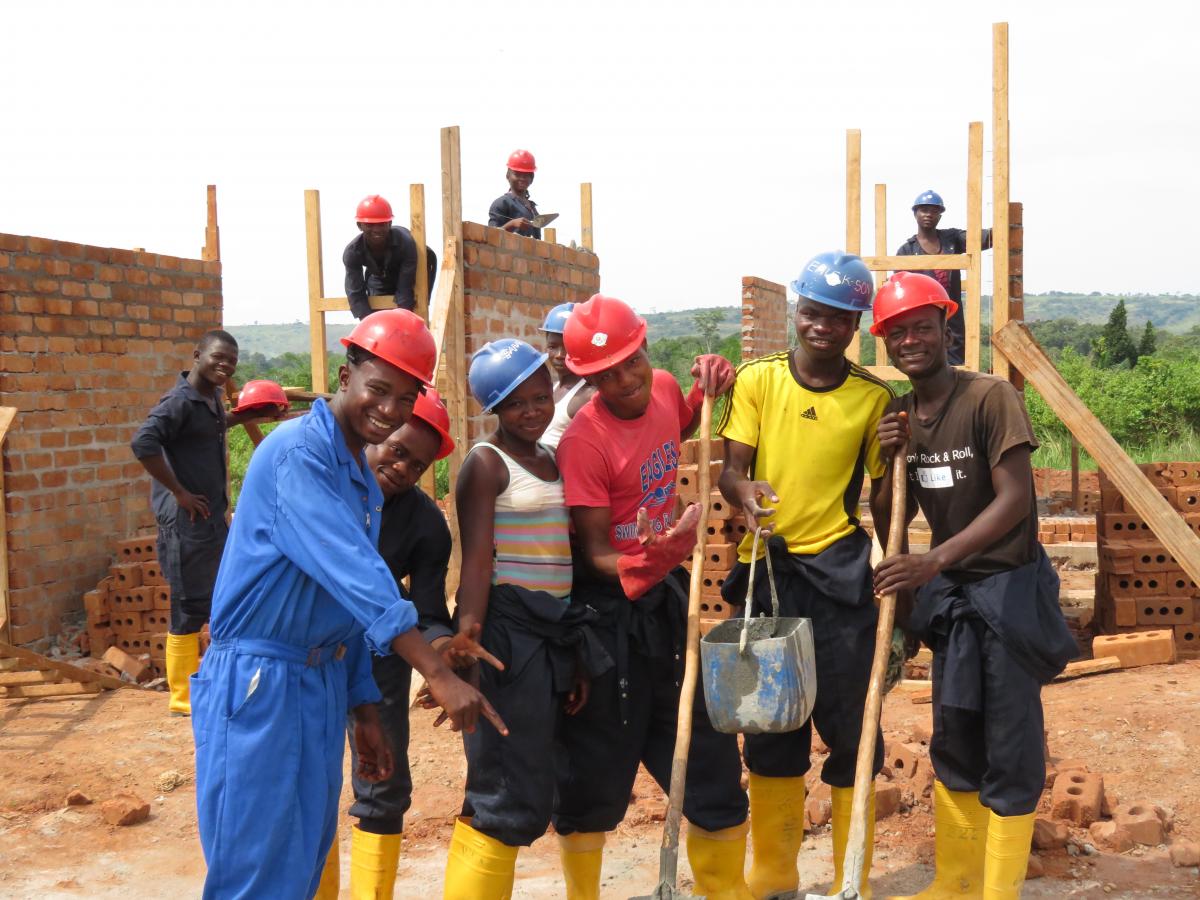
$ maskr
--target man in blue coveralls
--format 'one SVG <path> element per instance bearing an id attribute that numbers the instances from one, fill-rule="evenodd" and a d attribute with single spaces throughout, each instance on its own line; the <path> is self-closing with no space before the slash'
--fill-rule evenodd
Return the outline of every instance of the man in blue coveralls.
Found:
<path id="1" fill-rule="evenodd" d="M 211 625 L 213 643 L 191 685 L 199 829 L 208 868 L 205 898 L 311 898 L 335 834 L 348 709 L 354 717 L 360 775 L 378 780 L 391 774 L 392 762 L 375 705 L 381 698 L 371 673 L 371 654 L 398 653 L 425 677 L 431 694 L 457 728 L 472 730 L 481 711 L 505 734 L 504 724 L 479 692 L 456 677 L 415 627 L 417 617 L 377 551 L 383 496 L 364 458 L 364 445 L 382 442 L 410 416 L 416 396 L 433 377 L 437 349 L 421 318 L 398 308 L 368 315 L 345 340 L 348 362 L 339 371 L 339 388 L 332 401 L 316 400 L 310 414 L 279 426 L 257 450 L 249 466 L 215 587 Z"/>

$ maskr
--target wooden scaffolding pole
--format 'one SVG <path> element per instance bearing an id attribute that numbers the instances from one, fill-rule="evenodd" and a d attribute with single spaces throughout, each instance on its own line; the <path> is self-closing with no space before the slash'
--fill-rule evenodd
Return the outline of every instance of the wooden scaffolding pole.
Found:
<path id="1" fill-rule="evenodd" d="M 874 196 L 874 215 L 875 249 L 877 255 L 882 256 L 887 255 L 887 201 L 886 196 L 887 190 L 885 184 L 876 184 Z M 875 338 L 875 366 L 882 366 L 888 363 L 886 348 L 884 341 L 880 338 Z M 887 271 L 876 273 L 877 277 L 876 289 L 878 290 L 888 275 Z"/>
<path id="2" fill-rule="evenodd" d="M 584 248 L 594 252 L 594 247 L 592 211 L 592 183 L 581 183 L 580 187 L 581 195 L 581 243 Z"/>
<path id="3" fill-rule="evenodd" d="M 205 243 L 201 252 L 201 259 L 207 261 L 215 261 L 220 259 L 220 244 L 217 209 L 216 185 L 207 185 L 207 221 L 205 233 Z"/>
<path id="4" fill-rule="evenodd" d="M 848 129 L 846 135 L 846 252 L 861 256 L 861 129 Z M 861 356 L 861 336 L 857 335 L 847 348 L 846 357 L 857 363 Z"/>
<path id="5" fill-rule="evenodd" d="M 967 253 L 970 259 L 967 275 L 966 289 L 962 298 L 965 308 L 965 362 L 967 369 L 979 372 L 980 364 L 981 295 L 982 277 L 982 180 L 983 150 L 983 122 L 973 122 L 969 124 L 968 143 L 967 226 Z"/>
<path id="6" fill-rule="evenodd" d="M 323 298 L 323 274 L 319 191 L 310 189 L 305 191 L 306 252 L 307 256 L 312 386 L 314 393 L 328 393 L 326 334 L 324 315 L 321 302 Z"/>
<path id="7" fill-rule="evenodd" d="M 414 290 L 415 312 L 428 322 L 429 316 L 430 287 L 429 283 L 424 184 L 410 184 L 410 230 L 416 246 L 417 256 Z"/>
<path id="8" fill-rule="evenodd" d="M 465 294 L 464 288 L 463 243 L 460 133 L 457 125 L 441 129 L 442 220 L 445 252 L 460 276 L 454 279 L 447 309 L 442 363 L 439 367 L 439 386 L 448 410 L 455 447 L 448 459 L 449 492 L 447 496 L 446 511 L 453 542 L 452 555 L 447 578 L 447 593 L 451 598 L 457 589 L 461 556 L 457 515 L 454 500 L 454 490 L 466 452 L 468 438 L 466 393 Z"/>
<path id="9" fill-rule="evenodd" d="M 993 28 L 993 268 L 992 333 L 996 334 L 1008 323 L 1010 316 L 1009 261 L 1009 114 L 1008 49 L 1008 23 L 994 23 Z M 992 353 L 992 373 L 1007 379 L 1011 376 L 1009 361 L 1004 354 Z"/>

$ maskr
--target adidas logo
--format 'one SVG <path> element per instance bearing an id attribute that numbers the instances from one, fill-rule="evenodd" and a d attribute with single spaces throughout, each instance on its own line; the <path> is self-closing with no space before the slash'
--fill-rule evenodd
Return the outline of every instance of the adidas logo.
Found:
<path id="1" fill-rule="evenodd" d="M 818 421 L 818 417 L 816 413 L 815 407 L 811 406 L 808 409 L 801 413 L 801 418 L 802 418 L 814 421 Z"/>

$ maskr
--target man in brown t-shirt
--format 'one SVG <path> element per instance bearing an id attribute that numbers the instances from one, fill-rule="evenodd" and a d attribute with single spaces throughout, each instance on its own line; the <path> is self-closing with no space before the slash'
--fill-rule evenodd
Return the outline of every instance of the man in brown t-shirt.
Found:
<path id="1" fill-rule="evenodd" d="M 990 375 L 953 369 L 947 362 L 948 320 L 957 307 L 934 278 L 914 273 L 897 273 L 881 288 L 875 300 L 872 333 L 883 338 L 893 364 L 911 380 L 913 392 L 892 401 L 878 428 L 881 449 L 890 455 L 907 442 L 909 517 L 919 505 L 931 525 L 930 551 L 912 555 L 894 547 L 875 572 L 875 592 L 916 592 L 916 604 L 908 627 L 933 648 L 933 734 L 929 750 L 935 773 L 936 871 L 934 883 L 917 897 L 930 898 L 959 893 L 1016 900 L 1023 883 L 1036 806 L 1044 783 L 1043 718 L 1039 687 L 1053 678 L 1077 652 L 1058 605 L 1058 579 L 1037 539 L 1037 516 L 1030 457 L 1037 444 L 1020 394 L 1007 381 Z"/>

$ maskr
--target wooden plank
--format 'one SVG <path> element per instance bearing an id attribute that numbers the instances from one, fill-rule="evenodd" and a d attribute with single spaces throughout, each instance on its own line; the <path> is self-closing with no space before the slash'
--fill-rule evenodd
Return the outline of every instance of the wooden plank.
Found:
<path id="1" fill-rule="evenodd" d="M 11 686 L 35 684 L 54 683 L 61 681 L 62 677 L 59 673 L 51 671 L 33 670 L 6 672 L 0 673 L 0 686 Z"/>
<path id="2" fill-rule="evenodd" d="M 1159 492 L 1060 375 L 1023 322 L 1013 320 L 993 336 L 993 346 L 1028 380 L 1115 485 L 1128 505 L 1144 520 L 1150 529 L 1194 581 L 1200 582 L 1200 538 Z"/>
<path id="3" fill-rule="evenodd" d="M 444 381 L 438 386 L 450 414 L 452 436 L 456 445 L 449 457 L 449 482 L 452 492 L 467 450 L 467 431 L 465 309 L 464 278 L 455 278 L 447 312 L 448 318 L 442 341 L 446 363 Z M 463 272 L 463 241 L 460 132 L 456 125 L 441 129 L 442 220 L 444 245 L 448 256 L 453 255 L 453 267 L 456 272 Z M 447 595 L 452 597 L 457 588 L 461 556 L 456 507 L 453 502 L 447 502 L 447 517 L 453 543 L 447 582 Z"/>
<path id="4" fill-rule="evenodd" d="M 347 297 L 320 297 L 317 302 L 317 308 L 323 312 L 350 311 L 350 305 Z M 390 309 L 395 308 L 395 299 L 393 295 L 373 295 L 367 298 L 373 311 Z"/>
<path id="5" fill-rule="evenodd" d="M 863 257 L 865 264 L 873 271 L 925 271 L 939 269 L 966 269 L 970 262 L 969 254 L 942 254 L 911 256 L 902 256 L 880 255 Z"/>
<path id="6" fill-rule="evenodd" d="M 592 183 L 581 183 L 580 187 L 581 195 L 581 243 L 584 248 L 594 251 L 593 234 L 592 203 Z"/>
<path id="7" fill-rule="evenodd" d="M 887 209 L 886 184 L 876 184 L 874 198 L 874 217 L 875 251 L 878 256 L 886 256 L 888 252 L 887 243 Z M 882 338 L 875 338 L 875 355 L 876 365 L 885 365 L 887 360 L 886 346 Z M 878 290 L 888 275 L 886 271 L 880 273 L 876 289 Z"/>
<path id="8" fill-rule="evenodd" d="M 207 261 L 216 261 L 220 259 L 220 244 L 217 209 L 216 185 L 207 185 L 207 218 L 205 234 L 205 243 L 201 253 L 201 259 Z"/>
<path id="9" fill-rule="evenodd" d="M 16 659 L 0 658 L 0 672 L 6 672 L 16 670 L 21 668 L 21 661 Z"/>
<path id="10" fill-rule="evenodd" d="M 1078 513 L 1081 506 L 1080 468 L 1079 444 L 1076 438 L 1072 435 L 1070 458 L 1072 509 Z"/>
<path id="11" fill-rule="evenodd" d="M 1006 325 L 1010 318 L 1009 211 L 1009 180 L 1008 23 L 994 23 L 993 28 L 993 259 L 992 330 L 995 335 Z M 1005 379 L 1009 378 L 1009 361 L 1000 355 L 993 353 L 992 372 Z"/>
<path id="12" fill-rule="evenodd" d="M 861 129 L 848 129 L 846 135 L 846 252 L 861 256 Z M 847 348 L 846 357 L 857 363 L 861 357 L 861 337 L 857 336 Z"/>
<path id="13" fill-rule="evenodd" d="M 414 286 L 415 312 L 428 322 L 430 292 L 427 250 L 425 200 L 423 184 L 410 184 L 410 230 L 417 248 L 417 265 Z"/>
<path id="14" fill-rule="evenodd" d="M 16 418 L 17 407 L 0 407 L 0 639 L 7 640 L 9 632 L 8 625 L 10 615 L 9 602 L 8 546 L 4 479 L 3 448 L 6 436 Z"/>
<path id="15" fill-rule="evenodd" d="M 310 331 L 310 345 L 312 385 L 314 391 L 320 393 L 328 391 L 326 335 L 324 312 L 320 307 L 323 291 L 323 273 L 319 190 L 305 190 L 305 219 Z"/>
<path id="16" fill-rule="evenodd" d="M 969 124 L 968 143 L 967 226 L 967 254 L 970 260 L 967 270 L 963 300 L 965 304 L 965 362 L 968 369 L 978 372 L 980 365 L 982 262 L 982 202 L 983 122 L 973 122 Z"/>
<path id="17" fill-rule="evenodd" d="M 1116 657 L 1109 656 L 1088 660 L 1084 660 L 1068 663 L 1063 672 L 1056 676 L 1055 681 L 1063 681 L 1094 674 L 1121 669 L 1121 661 Z"/>
<path id="18" fill-rule="evenodd" d="M 0 687 L 0 696 L 7 699 L 48 697 L 61 696 L 95 694 L 99 693 L 102 689 L 99 684 L 93 683 L 66 682 L 59 684 L 47 684 Z"/>
<path id="19" fill-rule="evenodd" d="M 76 681 L 91 682 L 104 687 L 115 689 L 138 687 L 116 678 L 43 656 L 23 648 L 0 642 L 0 656 L 20 660 L 33 668 L 54 671 Z"/>
<path id="20" fill-rule="evenodd" d="M 449 319 L 449 312 L 453 305 L 454 294 L 459 287 L 459 272 L 455 264 L 459 256 L 457 239 L 448 236 L 437 280 L 437 293 L 432 303 L 431 316 L 429 324 L 440 363 L 444 350 L 443 346 Z M 434 466 L 430 466 L 420 480 L 420 488 L 431 498 L 436 498 L 436 474 Z M 435 373 L 441 369 L 440 365 L 435 365 Z"/>

